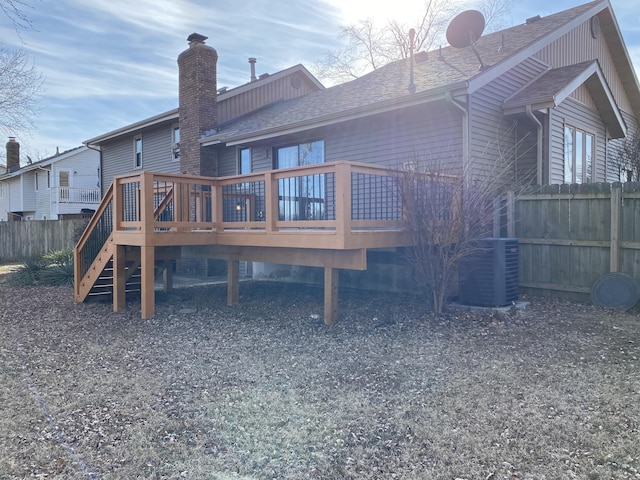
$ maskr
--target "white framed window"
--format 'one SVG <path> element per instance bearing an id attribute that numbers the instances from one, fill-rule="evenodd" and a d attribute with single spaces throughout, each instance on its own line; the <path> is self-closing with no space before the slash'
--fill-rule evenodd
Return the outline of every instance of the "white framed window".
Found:
<path id="1" fill-rule="evenodd" d="M 40 187 L 39 182 L 39 173 L 37 170 L 34 172 L 35 178 L 35 191 L 39 191 Z"/>
<path id="2" fill-rule="evenodd" d="M 565 124 L 564 139 L 564 183 L 589 183 L 594 181 L 594 175 L 595 169 L 594 165 L 595 155 L 595 134 L 573 126 Z"/>
<path id="3" fill-rule="evenodd" d="M 179 124 L 172 124 L 172 161 L 180 161 L 180 129 Z"/>
<path id="4" fill-rule="evenodd" d="M 143 165 L 143 154 L 142 135 L 136 135 L 133 140 L 134 156 L 134 169 L 141 169 Z"/>

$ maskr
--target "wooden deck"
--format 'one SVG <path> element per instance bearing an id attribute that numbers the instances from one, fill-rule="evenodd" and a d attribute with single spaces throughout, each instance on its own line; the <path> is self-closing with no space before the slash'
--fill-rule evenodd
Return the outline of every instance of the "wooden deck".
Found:
<path id="1" fill-rule="evenodd" d="M 334 162 L 301 167 L 219 178 L 146 172 L 116 177 L 75 249 L 75 300 L 81 302 L 100 288 L 111 290 L 115 310 L 124 309 L 128 282 L 134 277 L 139 278 L 142 318 L 150 318 L 154 312 L 154 279 L 171 258 L 178 258 L 183 254 L 228 260 L 228 303 L 233 304 L 238 302 L 238 264 L 240 260 L 321 267 L 325 268 L 325 321 L 331 324 L 337 317 L 338 269 L 366 270 L 366 249 L 402 246 L 410 245 L 409 235 L 403 230 L 402 209 L 395 185 L 398 179 L 392 170 L 365 164 L 346 162 Z M 166 272 L 165 280 L 170 283 L 170 272 Z"/>

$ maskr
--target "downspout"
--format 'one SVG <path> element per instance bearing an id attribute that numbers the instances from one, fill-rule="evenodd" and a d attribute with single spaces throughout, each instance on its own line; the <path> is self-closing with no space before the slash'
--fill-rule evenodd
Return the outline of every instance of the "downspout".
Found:
<path id="1" fill-rule="evenodd" d="M 445 93 L 445 99 L 454 107 L 460 110 L 463 116 L 462 127 L 462 164 L 465 184 L 468 188 L 470 182 L 469 147 L 469 115 L 465 106 L 454 99 L 450 91 Z"/>
<path id="2" fill-rule="evenodd" d="M 97 185 L 100 190 L 100 194 L 101 198 L 104 193 L 102 190 L 102 185 L 104 185 L 103 178 L 102 179 L 103 171 L 102 167 L 103 163 L 103 152 L 101 147 L 96 148 L 88 144 L 85 144 L 86 147 L 92 150 L 99 152 L 99 157 L 100 155 L 99 161 L 98 184 L 99 185 Z"/>
<path id="3" fill-rule="evenodd" d="M 543 147 L 542 143 L 543 139 L 543 126 L 542 124 L 533 113 L 532 109 L 530 104 L 526 106 L 526 113 L 529 118 L 536 124 L 537 130 L 537 146 L 536 150 L 537 156 L 537 184 L 542 186 L 543 178 L 543 174 L 542 170 L 543 166 Z"/>

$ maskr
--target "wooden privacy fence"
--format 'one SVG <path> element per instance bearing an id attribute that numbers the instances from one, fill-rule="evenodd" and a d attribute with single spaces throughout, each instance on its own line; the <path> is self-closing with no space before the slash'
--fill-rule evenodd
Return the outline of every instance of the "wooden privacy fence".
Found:
<path id="1" fill-rule="evenodd" d="M 87 219 L 71 219 L 69 220 L 41 220 L 0 222 L 0 262 L 16 261 L 27 258 L 40 256 L 50 251 L 73 248 L 77 238 L 87 224 Z"/>
<path id="2" fill-rule="evenodd" d="M 533 187 L 527 191 L 508 195 L 507 216 L 511 223 L 508 228 L 518 239 L 520 246 L 520 283 L 521 291 L 571 298 L 585 298 L 594 283 L 601 275 L 611 272 L 622 272 L 630 275 L 640 282 L 640 182 L 572 185 L 554 185 Z"/>

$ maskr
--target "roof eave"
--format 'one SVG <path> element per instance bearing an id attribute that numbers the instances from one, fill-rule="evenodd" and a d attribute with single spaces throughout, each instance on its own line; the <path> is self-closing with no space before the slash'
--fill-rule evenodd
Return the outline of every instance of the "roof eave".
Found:
<path id="1" fill-rule="evenodd" d="M 83 142 L 84 145 L 94 145 L 98 146 L 103 142 L 152 126 L 171 121 L 175 121 L 179 119 L 179 112 L 178 107 L 174 109 L 154 116 L 112 131 L 107 133 L 90 139 Z"/>
<path id="2" fill-rule="evenodd" d="M 233 146 L 267 139 L 330 125 L 346 121 L 386 112 L 443 99 L 446 92 L 451 92 L 457 95 L 466 93 L 467 87 L 467 81 L 458 83 L 397 98 L 357 108 L 303 121 L 250 133 L 233 136 L 228 138 L 212 137 L 201 139 L 201 146 L 209 146 L 224 143 L 228 146 Z"/>

